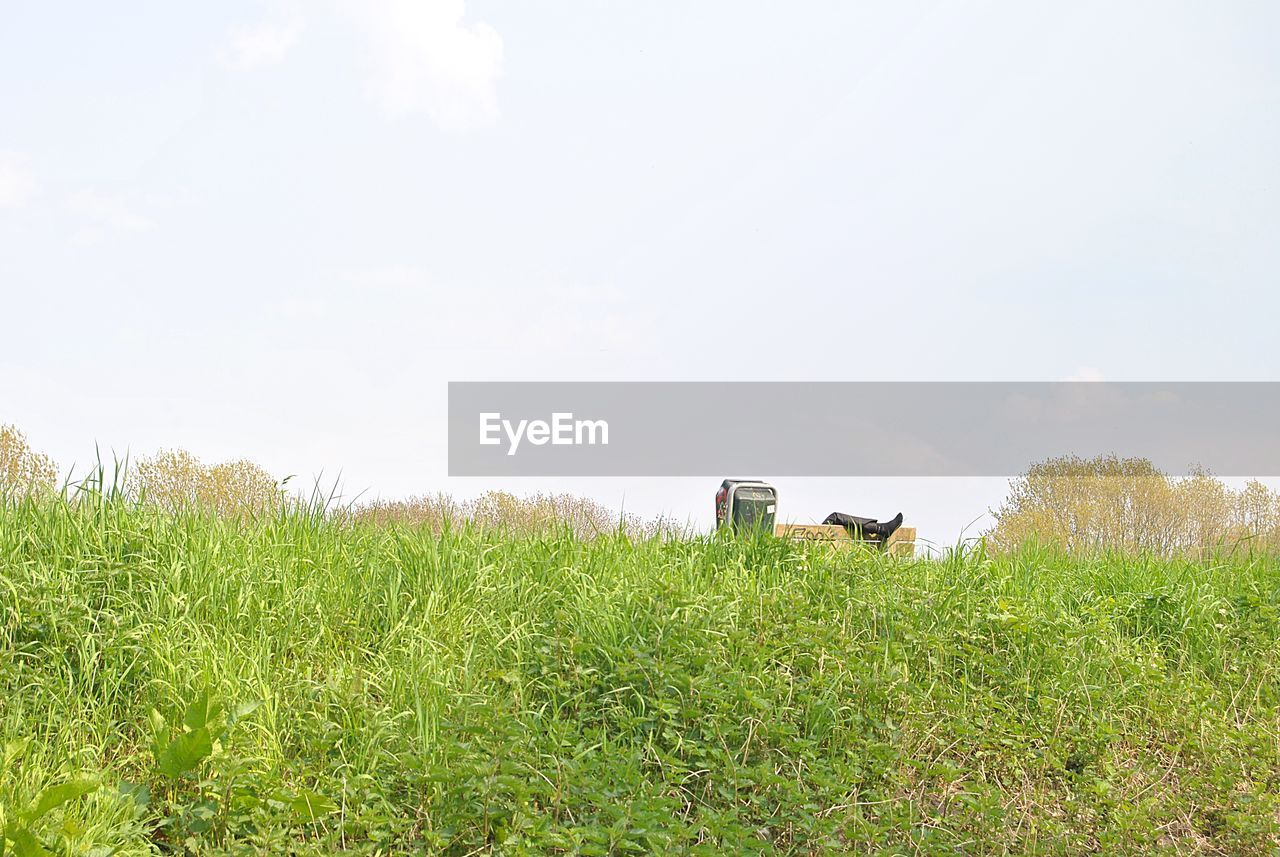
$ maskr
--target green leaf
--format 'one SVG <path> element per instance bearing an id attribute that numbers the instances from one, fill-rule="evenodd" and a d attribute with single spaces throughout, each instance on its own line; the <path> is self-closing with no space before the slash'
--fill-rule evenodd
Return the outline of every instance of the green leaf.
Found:
<path id="1" fill-rule="evenodd" d="M 17 739 L 5 743 L 1 756 L 6 766 L 10 766 L 17 762 L 24 753 L 28 744 L 28 739 Z M 4 843 L 0 842 L 0 846 Z"/>
<path id="2" fill-rule="evenodd" d="M 252 700 L 247 702 L 240 703 L 232 707 L 228 713 L 225 721 L 220 729 L 213 733 L 215 740 L 223 741 L 225 737 L 237 724 L 239 720 L 249 715 L 260 705 L 260 701 Z"/>
<path id="3" fill-rule="evenodd" d="M 337 805 L 330 799 L 317 793 L 304 789 L 290 802 L 290 806 L 296 815 L 306 821 L 310 822 L 337 810 Z"/>
<path id="4" fill-rule="evenodd" d="M 157 709 L 152 708 L 148 715 L 152 733 L 152 746 L 153 754 L 158 758 L 165 746 L 170 730 L 167 720 Z"/>
<path id="5" fill-rule="evenodd" d="M 32 806 L 22 817 L 29 823 L 36 821 L 53 809 L 67 802 L 78 798 L 97 790 L 99 786 L 98 781 L 88 778 L 74 780 L 44 789 L 35 800 Z"/>
<path id="6" fill-rule="evenodd" d="M 52 853 L 43 846 L 30 830 L 25 827 L 17 827 L 7 834 L 14 844 L 13 857 L 53 857 Z"/>
<path id="7" fill-rule="evenodd" d="M 157 768 L 161 774 L 176 779 L 193 769 L 212 752 L 212 741 L 209 731 L 203 727 L 184 733 L 173 740 L 157 757 Z"/>
<path id="8" fill-rule="evenodd" d="M 186 828 L 190 833 L 199 834 L 207 832 L 212 826 L 217 816 L 218 808 L 217 803 L 211 800 L 204 800 L 189 808 L 189 817 L 186 823 Z"/>
<path id="9" fill-rule="evenodd" d="M 133 804 L 135 817 L 140 817 L 150 805 L 150 792 L 146 785 L 133 783 L 128 781 L 121 781 L 118 787 L 118 791 L 121 795 L 130 799 Z"/>
<path id="10" fill-rule="evenodd" d="M 229 719 L 233 722 L 236 722 L 252 713 L 260 706 L 261 700 L 252 700 L 240 703 L 234 706 Z"/>
<path id="11" fill-rule="evenodd" d="M 190 730 L 196 730 L 208 727 L 210 723 L 216 720 L 223 710 L 223 704 L 212 697 L 207 689 L 189 703 L 184 716 L 184 723 Z"/>

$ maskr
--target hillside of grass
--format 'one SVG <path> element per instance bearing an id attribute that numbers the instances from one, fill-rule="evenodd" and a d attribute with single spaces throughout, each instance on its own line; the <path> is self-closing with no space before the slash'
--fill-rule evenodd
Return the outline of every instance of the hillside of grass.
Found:
<path id="1" fill-rule="evenodd" d="M 490 532 L 339 523 L 299 509 L 249 523 L 141 508 L 123 500 L 42 498 L 0 504 L 0 825 L 9 854 L 253 853 L 628 854 L 655 853 L 1270 853 L 1277 847 L 1280 571 L 1277 561 L 1239 556 L 1214 563 L 1117 557 L 1072 560 L 1045 550 L 912 561 L 775 541 L 579 539 L 567 532 L 522 539 Z"/>

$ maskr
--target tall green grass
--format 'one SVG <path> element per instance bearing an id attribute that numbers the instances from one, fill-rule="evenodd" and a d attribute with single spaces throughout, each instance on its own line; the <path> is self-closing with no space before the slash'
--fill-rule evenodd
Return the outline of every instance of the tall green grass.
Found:
<path id="1" fill-rule="evenodd" d="M 577 539 L 566 531 L 524 539 L 483 532 L 335 523 L 315 508 L 249 521 L 159 511 L 103 497 L 23 499 L 0 506 L 0 730 L 5 748 L 0 800 L 10 853 L 291 853 L 598 854 L 683 853 L 1268 853 L 1276 849 L 1280 797 L 1279 564 L 1241 557 L 1220 565 L 1116 556 L 1082 560 L 1031 549 L 996 558 L 977 552 L 917 562 L 780 541 Z"/>

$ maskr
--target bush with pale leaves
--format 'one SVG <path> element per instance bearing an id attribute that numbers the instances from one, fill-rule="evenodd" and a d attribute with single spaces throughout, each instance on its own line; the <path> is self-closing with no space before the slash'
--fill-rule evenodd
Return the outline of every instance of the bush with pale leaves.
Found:
<path id="1" fill-rule="evenodd" d="M 170 450 L 142 460 L 136 464 L 130 475 L 130 488 L 142 502 L 170 511 L 197 509 L 231 517 L 277 513 L 284 505 L 284 494 L 280 482 L 259 466 L 247 460 L 239 460 L 207 465 L 184 450 Z"/>
<path id="2" fill-rule="evenodd" d="M 620 526 L 630 532 L 644 532 L 646 527 L 635 516 L 621 515 L 591 499 L 570 494 L 539 494 L 522 497 L 507 492 L 489 491 L 470 501 L 459 501 L 445 494 L 426 495 L 395 501 L 373 501 L 351 510 L 350 517 L 359 522 L 384 526 L 392 524 L 427 527 L 438 533 L 446 526 L 472 525 L 478 528 L 527 535 L 545 534 L 563 526 L 579 537 L 588 538 L 617 531 Z"/>
<path id="3" fill-rule="evenodd" d="M 32 449 L 24 434 L 12 425 L 0 425 L 0 496 L 9 496 L 50 491 L 56 487 L 58 472 L 57 467 L 51 458 Z"/>
<path id="4" fill-rule="evenodd" d="M 1227 549 L 1273 549 L 1280 546 L 1280 496 L 1255 480 L 1237 491 L 1203 470 L 1183 478 L 1170 477 L 1145 459 L 1106 456 L 1090 459 L 1063 457 L 1040 462 L 1014 481 L 1010 495 L 995 513 L 996 524 L 987 541 L 999 550 L 1009 551 L 1028 541 L 1056 544 L 1069 552 L 1086 554 L 1114 550 L 1151 553 L 1164 556 L 1205 554 Z"/>

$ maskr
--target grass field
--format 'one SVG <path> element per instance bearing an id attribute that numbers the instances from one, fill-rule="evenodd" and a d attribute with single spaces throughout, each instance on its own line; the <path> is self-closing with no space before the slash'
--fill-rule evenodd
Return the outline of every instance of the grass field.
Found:
<path id="1" fill-rule="evenodd" d="M 302 511 L 246 526 L 212 518 L 174 517 L 103 498 L 75 505 L 51 498 L 0 507 L 0 727 L 5 745 L 0 797 L 7 853 L 262 853 L 630 854 L 649 853 L 1273 853 L 1280 789 L 1280 564 L 1242 558 L 1216 564 L 1118 557 L 1074 561 L 1046 551 L 913 562 L 772 541 L 580 539 L 343 526 Z"/>

